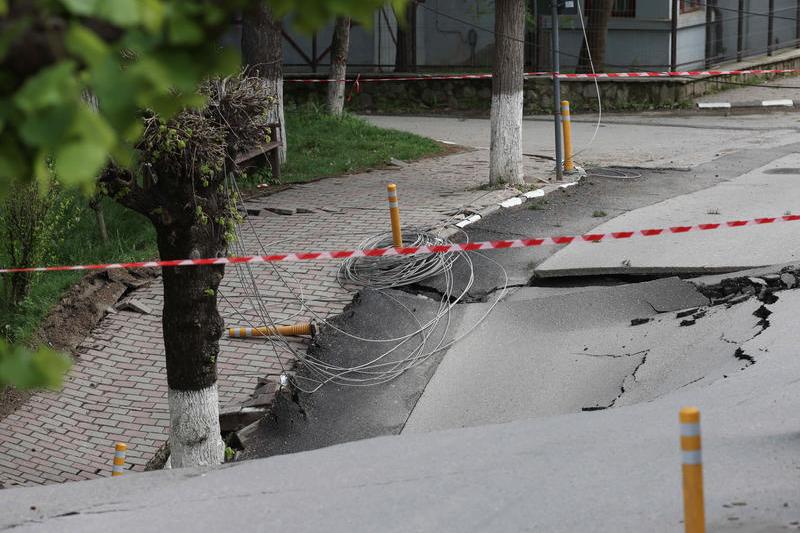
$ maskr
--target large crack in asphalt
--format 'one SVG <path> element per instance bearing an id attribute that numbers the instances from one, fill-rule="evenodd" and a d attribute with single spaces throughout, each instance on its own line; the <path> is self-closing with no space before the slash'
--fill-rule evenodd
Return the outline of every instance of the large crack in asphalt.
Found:
<path id="1" fill-rule="evenodd" d="M 622 354 L 605 356 L 615 358 L 624 357 L 631 357 L 641 355 L 641 360 L 631 372 L 623 377 L 620 387 L 620 392 L 610 403 L 604 406 L 586 407 L 582 408 L 583 412 L 603 410 L 613 408 L 616 404 L 624 395 L 627 389 L 629 389 L 632 383 L 637 383 L 637 374 L 642 367 L 646 364 L 650 350 L 649 349 L 631 354 Z"/>

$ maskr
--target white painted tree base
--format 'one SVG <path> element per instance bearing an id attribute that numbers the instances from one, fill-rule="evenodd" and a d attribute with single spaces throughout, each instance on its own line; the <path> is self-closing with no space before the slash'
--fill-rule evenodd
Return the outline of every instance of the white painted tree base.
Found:
<path id="1" fill-rule="evenodd" d="M 522 147 L 522 127 L 524 96 L 522 89 L 511 94 L 493 95 L 491 110 L 491 141 L 490 164 L 490 183 L 496 183 L 503 182 L 511 184 L 524 184 L 524 177 Z"/>
<path id="2" fill-rule="evenodd" d="M 224 460 L 224 444 L 221 438 L 219 419 L 219 405 L 217 385 L 215 384 L 210 387 L 196 391 L 179 391 L 170 389 L 168 395 L 170 414 L 170 454 L 169 463 L 172 468 L 199 466 L 208 466 L 222 464 Z"/>

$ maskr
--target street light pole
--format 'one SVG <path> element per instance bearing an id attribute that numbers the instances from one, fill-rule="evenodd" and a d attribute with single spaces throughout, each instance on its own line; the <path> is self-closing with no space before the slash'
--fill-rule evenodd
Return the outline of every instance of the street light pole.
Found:
<path id="1" fill-rule="evenodd" d="M 560 73 L 560 53 L 559 30 L 558 0 L 551 0 L 552 16 L 552 49 L 553 81 L 554 102 L 553 106 L 554 112 L 555 138 L 556 166 L 556 179 L 560 182 L 563 178 L 563 170 L 562 161 L 563 157 L 562 142 L 561 106 Z"/>

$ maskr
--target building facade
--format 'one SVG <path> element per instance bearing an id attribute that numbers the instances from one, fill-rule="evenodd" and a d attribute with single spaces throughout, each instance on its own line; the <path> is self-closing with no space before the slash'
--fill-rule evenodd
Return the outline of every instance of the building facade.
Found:
<path id="1" fill-rule="evenodd" d="M 605 70 L 693 69 L 720 64 L 798 45 L 800 32 L 800 0 L 774 0 L 774 9 L 770 10 L 767 0 L 616 0 L 609 24 Z M 413 37 L 417 71 L 484 70 L 491 67 L 494 45 L 494 0 L 425 0 L 417 3 L 414 23 L 405 28 Z M 375 12 L 371 26 L 354 26 L 351 39 L 350 64 L 352 71 L 373 72 L 394 72 L 398 26 L 397 16 L 389 6 Z M 284 61 L 287 71 L 326 72 L 330 59 L 328 52 L 332 34 L 332 24 L 312 37 L 287 30 L 284 46 Z M 526 40 L 526 65 L 531 70 L 547 70 L 551 68 L 550 32 L 552 27 L 550 13 L 537 13 L 537 1 L 530 0 Z M 583 34 L 579 16 L 564 16 L 559 17 L 562 71 L 575 69 L 583 40 Z M 585 20 L 594 0 L 580 0 Z"/>

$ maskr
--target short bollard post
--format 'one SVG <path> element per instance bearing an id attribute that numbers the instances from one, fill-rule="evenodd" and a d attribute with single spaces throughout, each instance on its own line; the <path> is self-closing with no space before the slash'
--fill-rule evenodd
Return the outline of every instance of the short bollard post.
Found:
<path id="1" fill-rule="evenodd" d="M 681 439 L 683 482 L 684 510 L 685 529 L 686 533 L 705 533 L 704 497 L 703 484 L 702 453 L 700 425 L 700 411 L 694 407 L 687 407 L 680 410 Z"/>
<path id="2" fill-rule="evenodd" d="M 399 206 L 397 192 L 397 188 L 396 184 L 390 184 L 387 186 L 388 194 L 388 198 L 390 210 L 391 226 L 392 230 L 393 244 L 395 248 L 399 248 L 403 246 L 403 242 L 400 218 Z"/>
<path id="3" fill-rule="evenodd" d="M 564 172 L 571 172 L 575 170 L 575 167 L 573 159 L 573 152 L 571 132 L 571 121 L 570 102 L 565 100 L 561 102 L 562 111 L 562 115 L 564 147 Z"/>
<path id="4" fill-rule="evenodd" d="M 127 445 L 123 443 L 116 443 L 115 448 L 115 453 L 113 462 L 112 473 L 112 477 L 122 476 L 124 468 L 126 455 Z"/>

